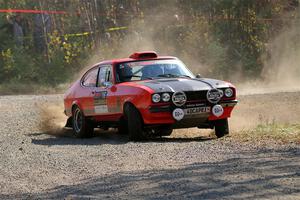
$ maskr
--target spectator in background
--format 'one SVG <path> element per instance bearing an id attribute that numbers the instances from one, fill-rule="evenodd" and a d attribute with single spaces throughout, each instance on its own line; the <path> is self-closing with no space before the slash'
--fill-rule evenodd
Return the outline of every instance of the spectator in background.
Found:
<path id="1" fill-rule="evenodd" d="M 16 46 L 19 47 L 23 47 L 24 43 L 25 29 L 27 28 L 24 20 L 20 14 L 18 14 L 14 17 L 9 15 L 6 16 L 6 23 L 3 24 L 0 28 L 1 39 L 2 38 L 4 38 L 3 42 L 1 42 L 0 48 L 4 48 L 2 47 L 9 43 L 11 42 L 9 41 L 14 41 Z M 3 36 L 4 33 L 5 36 Z"/>
<path id="2" fill-rule="evenodd" d="M 0 34 L 2 41 L 0 43 L 0 51 L 4 49 L 6 45 L 12 41 L 13 41 L 14 30 L 13 29 L 13 21 L 12 21 L 10 16 L 8 15 L 6 15 L 4 20 L 4 24 L 0 26 Z"/>
<path id="3" fill-rule="evenodd" d="M 6 35 L 11 36 L 13 35 L 13 23 L 10 16 L 8 15 L 6 15 L 4 21 L 6 21 L 6 23 L 5 23 L 1 26 L 0 27 L 0 31 L 5 33 Z"/>
<path id="4" fill-rule="evenodd" d="M 13 30 L 15 42 L 18 48 L 19 47 L 23 47 L 24 41 L 24 32 L 22 24 L 22 19 L 20 14 L 17 14 L 14 19 L 13 22 Z"/>

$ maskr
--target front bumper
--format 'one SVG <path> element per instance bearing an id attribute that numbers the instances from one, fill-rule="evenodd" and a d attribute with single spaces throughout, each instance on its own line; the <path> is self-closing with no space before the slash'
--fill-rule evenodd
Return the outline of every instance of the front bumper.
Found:
<path id="1" fill-rule="evenodd" d="M 235 100 L 225 100 L 217 103 L 223 107 L 224 111 L 222 115 L 218 117 L 214 116 L 211 112 L 196 114 L 198 115 L 185 115 L 183 119 L 179 121 L 175 120 L 172 115 L 173 109 L 178 108 L 171 104 L 167 104 L 152 105 L 145 109 L 141 110 L 141 114 L 142 114 L 144 120 L 144 124 L 148 125 L 155 124 L 182 124 L 183 127 L 185 123 L 187 127 L 194 127 L 192 126 L 188 126 L 189 122 L 194 121 L 197 123 L 201 123 L 205 124 L 209 122 L 210 121 L 227 118 L 231 116 L 231 113 L 234 107 L 237 103 L 239 101 Z M 202 102 L 198 103 L 188 103 L 184 106 L 179 108 L 185 109 L 188 108 L 213 106 L 213 104 L 201 103 Z"/>

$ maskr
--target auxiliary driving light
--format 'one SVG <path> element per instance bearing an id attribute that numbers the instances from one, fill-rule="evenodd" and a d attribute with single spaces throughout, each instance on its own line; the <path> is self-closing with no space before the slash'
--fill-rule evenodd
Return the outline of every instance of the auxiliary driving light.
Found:
<path id="1" fill-rule="evenodd" d="M 233 90 L 231 88 L 227 88 L 226 90 L 225 88 L 225 96 L 228 97 L 232 97 L 233 95 Z"/>
<path id="2" fill-rule="evenodd" d="M 170 99 L 170 94 L 168 93 L 163 93 L 162 95 L 162 99 L 164 102 L 168 102 Z"/>

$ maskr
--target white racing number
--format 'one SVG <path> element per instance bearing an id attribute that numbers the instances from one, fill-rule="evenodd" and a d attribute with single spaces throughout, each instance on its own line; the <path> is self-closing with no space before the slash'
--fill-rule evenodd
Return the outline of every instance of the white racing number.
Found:
<path id="1" fill-rule="evenodd" d="M 182 109 L 178 108 L 176 108 L 173 112 L 172 114 L 174 119 L 177 119 L 175 120 L 180 121 L 182 118 L 183 120 L 184 115 L 184 111 Z"/>
<path id="2" fill-rule="evenodd" d="M 224 113 L 224 110 L 222 106 L 220 105 L 216 105 L 212 107 L 212 112 L 214 116 L 219 117 Z"/>

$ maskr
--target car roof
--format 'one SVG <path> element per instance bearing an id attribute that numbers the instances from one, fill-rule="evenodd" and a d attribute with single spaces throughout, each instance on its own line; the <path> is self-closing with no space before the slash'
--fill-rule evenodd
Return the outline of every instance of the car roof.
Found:
<path id="1" fill-rule="evenodd" d="M 115 59 L 107 60 L 94 64 L 93 66 L 101 65 L 106 64 L 117 64 L 127 62 L 141 61 L 154 60 L 164 60 L 171 59 L 173 60 L 178 58 L 171 56 L 158 56 L 154 58 L 136 58 L 138 59 L 127 57 L 129 58 L 125 58 Z"/>

